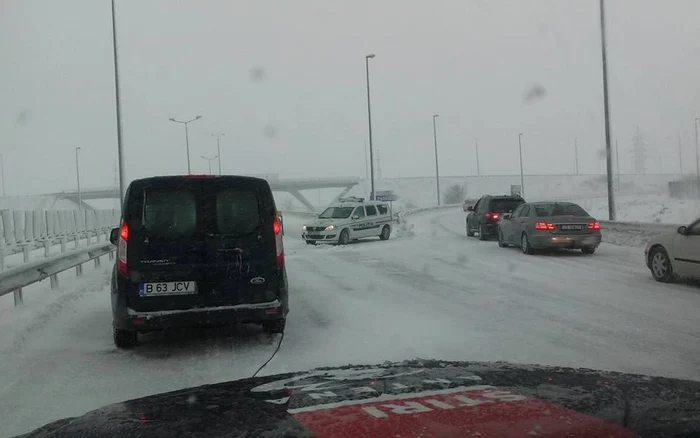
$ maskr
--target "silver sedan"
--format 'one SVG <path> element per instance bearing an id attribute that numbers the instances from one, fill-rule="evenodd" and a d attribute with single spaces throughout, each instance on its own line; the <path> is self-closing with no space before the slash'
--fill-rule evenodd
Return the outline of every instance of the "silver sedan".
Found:
<path id="1" fill-rule="evenodd" d="M 537 202 L 521 204 L 510 214 L 503 214 L 498 224 L 498 238 L 499 246 L 504 247 L 512 245 L 519 246 L 525 254 L 533 254 L 536 250 L 555 248 L 579 249 L 586 254 L 593 254 L 601 242 L 600 223 L 577 204 L 566 202 Z"/>

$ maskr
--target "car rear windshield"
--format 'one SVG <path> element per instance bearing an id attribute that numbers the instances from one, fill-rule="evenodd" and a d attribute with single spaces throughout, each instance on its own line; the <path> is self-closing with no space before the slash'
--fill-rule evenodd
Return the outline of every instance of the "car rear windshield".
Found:
<path id="1" fill-rule="evenodd" d="M 184 237 L 192 235 L 196 230 L 197 217 L 196 200 L 194 194 L 185 190 L 164 188 L 162 189 L 148 189 L 144 193 L 143 225 L 152 236 L 167 238 Z"/>
<path id="2" fill-rule="evenodd" d="M 331 218 L 336 219 L 341 219 L 348 218 L 354 210 L 354 207 L 329 207 L 317 217 L 325 219 Z"/>
<path id="3" fill-rule="evenodd" d="M 514 210 L 518 206 L 524 202 L 523 200 L 519 199 L 492 199 L 489 211 L 502 213 L 503 212 L 509 212 Z"/>
<path id="4" fill-rule="evenodd" d="M 587 212 L 577 204 L 566 204 L 554 203 L 552 204 L 534 205 L 533 207 L 538 217 L 567 216 L 590 216 Z"/>
<path id="5" fill-rule="evenodd" d="M 227 235 L 245 235 L 257 230 L 260 225 L 261 219 L 257 194 L 253 190 L 239 189 L 225 189 L 218 192 L 216 200 L 217 228 L 219 233 Z"/>

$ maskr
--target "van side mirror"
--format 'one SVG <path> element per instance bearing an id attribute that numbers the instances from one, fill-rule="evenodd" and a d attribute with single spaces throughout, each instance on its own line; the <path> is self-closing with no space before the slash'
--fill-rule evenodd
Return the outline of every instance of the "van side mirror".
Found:
<path id="1" fill-rule="evenodd" d="M 687 227 L 685 226 L 680 226 L 677 230 L 678 234 L 685 235 L 687 234 Z"/>
<path id="2" fill-rule="evenodd" d="M 117 245 L 118 238 L 119 228 L 114 228 L 110 231 L 110 235 L 109 239 L 110 241 L 113 245 Z"/>
<path id="3" fill-rule="evenodd" d="M 355 220 L 359 219 L 359 216 L 358 215 L 354 215 L 353 214 L 352 219 Z"/>
<path id="4" fill-rule="evenodd" d="M 468 206 L 467 209 L 467 211 L 474 211 L 474 207 L 472 206 Z"/>
<path id="5" fill-rule="evenodd" d="M 512 217 L 512 213 L 505 213 L 502 215 L 502 219 L 506 220 L 510 220 Z"/>

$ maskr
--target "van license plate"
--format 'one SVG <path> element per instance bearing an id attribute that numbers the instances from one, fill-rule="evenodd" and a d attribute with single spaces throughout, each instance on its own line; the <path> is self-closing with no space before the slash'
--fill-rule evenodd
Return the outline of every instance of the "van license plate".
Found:
<path id="1" fill-rule="evenodd" d="M 139 286 L 139 295 L 142 296 L 171 295 L 177 295 L 196 294 L 196 282 L 192 281 L 180 281 L 178 282 L 141 283 Z"/>

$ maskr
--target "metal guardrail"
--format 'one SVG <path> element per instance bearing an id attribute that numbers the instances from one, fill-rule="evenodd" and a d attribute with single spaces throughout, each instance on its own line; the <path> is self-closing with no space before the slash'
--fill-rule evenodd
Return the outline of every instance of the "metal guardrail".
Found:
<path id="1" fill-rule="evenodd" d="M 27 264 L 30 260 L 30 251 L 43 248 L 45 257 L 50 257 L 50 247 L 61 244 L 61 253 L 65 252 L 67 241 L 74 241 L 77 248 L 81 240 L 86 239 L 89 246 L 93 237 L 99 241 L 102 235 L 107 235 L 110 229 L 117 226 L 119 219 L 119 213 L 113 210 L 0 210 L 0 272 L 5 269 L 5 257 L 24 252 L 23 262 Z"/>
<path id="2" fill-rule="evenodd" d="M 29 262 L 0 273 L 0 297 L 14 291 L 15 307 L 23 303 L 22 288 L 49 278 L 51 289 L 57 288 L 59 284 L 57 274 L 74 267 L 78 276 L 82 276 L 82 264 L 93 259 L 96 267 L 100 267 L 100 257 L 108 254 L 111 261 L 114 256 L 115 246 L 109 242 L 102 242 L 54 256 Z"/>

